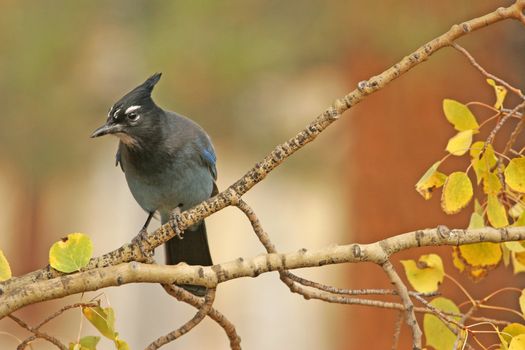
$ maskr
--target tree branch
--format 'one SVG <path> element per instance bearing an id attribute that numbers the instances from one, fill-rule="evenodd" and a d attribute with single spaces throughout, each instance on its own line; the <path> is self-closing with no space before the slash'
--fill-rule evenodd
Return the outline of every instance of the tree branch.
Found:
<path id="1" fill-rule="evenodd" d="M 380 264 L 384 262 L 385 254 L 389 258 L 392 254 L 412 248 L 428 246 L 453 246 L 472 243 L 487 242 L 501 242 L 525 240 L 525 227 L 513 227 L 496 229 L 488 227 L 480 229 L 449 229 L 443 226 L 437 228 L 413 231 L 397 235 L 371 244 L 351 244 L 339 246 L 331 246 L 315 250 L 302 249 L 298 251 L 284 254 L 273 253 L 260 255 L 249 259 L 239 258 L 235 260 L 207 267 L 199 266 L 190 266 L 183 263 L 174 266 L 164 265 L 151 265 L 134 262 L 74 273 L 47 280 L 42 280 L 20 287 L 8 288 L 0 297 L 0 319 L 20 308 L 29 304 L 58 298 L 73 294 L 131 283 L 192 284 L 214 288 L 220 283 L 233 279 L 244 277 L 254 277 L 267 272 L 308 267 L 315 267 L 333 264 L 369 262 Z"/>

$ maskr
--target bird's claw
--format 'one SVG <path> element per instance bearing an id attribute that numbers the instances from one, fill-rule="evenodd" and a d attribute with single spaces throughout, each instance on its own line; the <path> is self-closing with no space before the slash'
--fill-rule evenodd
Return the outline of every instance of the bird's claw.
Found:
<path id="1" fill-rule="evenodd" d="M 132 240 L 132 244 L 137 245 L 139 248 L 142 254 L 146 259 L 148 262 L 153 261 L 153 257 L 154 253 L 150 248 L 148 244 L 144 244 L 146 243 L 146 239 L 148 234 L 147 229 L 143 228 L 139 232 Z"/>
<path id="2" fill-rule="evenodd" d="M 172 229 L 175 233 L 175 237 L 181 239 L 185 238 L 183 236 L 184 232 L 180 228 L 180 216 L 179 211 L 175 210 L 170 215 L 169 220 L 169 224 Z"/>

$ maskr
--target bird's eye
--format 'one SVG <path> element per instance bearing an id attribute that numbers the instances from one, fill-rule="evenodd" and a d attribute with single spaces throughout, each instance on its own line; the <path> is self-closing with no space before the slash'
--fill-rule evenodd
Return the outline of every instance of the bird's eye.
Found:
<path id="1" fill-rule="evenodd" d="M 131 113 L 127 114 L 128 121 L 129 120 L 133 122 L 137 121 L 140 117 L 140 115 L 134 113 Z"/>

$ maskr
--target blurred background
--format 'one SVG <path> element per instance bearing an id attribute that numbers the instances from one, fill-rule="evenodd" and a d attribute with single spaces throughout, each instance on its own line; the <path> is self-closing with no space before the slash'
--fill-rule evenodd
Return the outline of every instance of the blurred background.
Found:
<path id="1" fill-rule="evenodd" d="M 1 0 L 0 9 L 0 245 L 17 276 L 46 265 L 49 246 L 69 232 L 85 232 L 93 238 L 97 256 L 128 242 L 138 231 L 146 218 L 130 194 L 121 171 L 114 166 L 116 138 L 89 139 L 91 132 L 105 121 L 108 109 L 121 96 L 156 71 L 164 73 L 152 96 L 159 105 L 190 117 L 204 127 L 212 137 L 218 154 L 219 188 L 224 190 L 279 143 L 295 134 L 336 99 L 353 89 L 358 82 L 381 72 L 418 47 L 454 25 L 511 1 L 445 1 L 425 3 L 415 0 L 371 2 L 366 0 L 292 1 L 65 1 L 39 1 Z M 414 184 L 432 163 L 443 156 L 447 139 L 454 134 L 441 112 L 441 99 L 493 101 L 493 90 L 459 53 L 447 48 L 383 90 L 365 100 L 245 195 L 281 252 L 355 242 L 369 242 L 409 230 L 445 224 L 451 227 L 466 227 L 468 213 L 447 217 L 439 209 L 439 195 L 426 203 L 414 190 Z M 245 349 L 349 349 L 390 348 L 396 314 L 389 311 L 308 301 L 290 293 L 273 272 L 254 279 L 239 279 L 220 285 L 215 306 L 236 325 Z M 160 286 L 137 284 L 103 290 L 103 296 L 116 310 L 118 332 L 135 349 L 144 348 L 150 341 L 174 329 L 193 315 L 194 310 L 171 299 Z M 525 30 L 517 23 L 504 22 L 472 34 L 460 41 L 489 71 L 518 86 L 523 85 Z M 264 253 L 244 217 L 235 209 L 226 209 L 206 220 L 215 263 Z M 299 275 L 347 288 L 386 288 L 390 285 L 378 267 L 361 265 L 298 270 Z M 212 321 L 207 320 L 167 349 L 228 349 L 227 338 Z M 80 311 L 70 311 L 45 328 L 64 341 L 95 332 L 85 321 L 80 330 Z M 89 300 L 101 293 L 90 293 L 23 309 L 15 313 L 33 325 L 66 303 Z M 27 335 L 8 319 L 0 321 L 0 349 L 13 349 Z M 475 285 L 462 277 L 475 296 L 486 295 L 492 284 L 510 281 L 510 271 L 504 270 Z M 459 158 L 447 163 L 448 171 L 466 165 Z M 38 340 L 33 349 L 52 349 L 47 343 Z M 402 348 L 408 348 L 409 331 L 404 328 Z M 399 256 L 415 257 L 429 250 L 417 250 Z M 464 300 L 454 287 L 445 285 L 449 292 Z M 161 248 L 156 253 L 157 261 L 164 261 Z M 451 250 L 441 249 L 446 261 Z M 104 339 L 101 348 L 112 348 Z"/>

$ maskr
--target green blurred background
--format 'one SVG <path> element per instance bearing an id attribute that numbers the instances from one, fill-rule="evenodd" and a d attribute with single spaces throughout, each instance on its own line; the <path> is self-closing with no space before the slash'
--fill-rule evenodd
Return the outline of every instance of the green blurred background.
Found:
<path id="1" fill-rule="evenodd" d="M 329 104 L 352 89 L 360 81 L 378 73 L 420 45 L 448 29 L 450 25 L 511 2 L 499 1 L 445 1 L 429 3 L 414 0 L 377 2 L 332 0 L 326 1 L 24 1 L 4 0 L 0 1 L 0 187 L 0 244 L 17 276 L 45 265 L 50 244 L 70 232 L 84 232 L 93 237 L 97 255 L 109 251 L 132 239 L 146 218 L 130 195 L 120 169 L 113 167 L 117 139 L 89 139 L 90 132 L 105 121 L 107 110 L 122 95 L 156 71 L 164 74 L 153 95 L 159 105 L 191 117 L 206 129 L 214 141 L 218 156 L 219 188 L 226 188 L 279 143 L 295 134 Z M 447 50 L 366 101 L 297 155 L 291 158 L 246 196 L 281 251 L 377 239 L 405 230 L 443 223 L 465 225 L 464 216 L 451 220 L 440 213 L 438 203 L 423 203 L 411 187 L 422 173 L 441 153 L 451 132 L 440 113 L 440 101 L 445 97 L 491 99 L 491 90 L 482 85 L 484 80 L 457 54 Z M 364 321 L 369 309 L 357 317 L 350 307 L 305 301 L 287 291 L 274 273 L 251 280 L 237 280 L 220 286 L 216 306 L 236 324 L 246 349 L 351 349 L 367 342 L 355 319 Z M 158 285 L 135 285 L 103 291 L 117 313 L 117 329 L 135 350 L 175 328 L 192 315 L 193 310 L 170 299 Z M 523 57 L 523 30 L 515 24 L 503 24 L 470 36 L 465 43 L 493 72 L 524 73 L 518 64 Z M 231 208 L 209 218 L 212 254 L 216 263 L 263 253 L 244 218 Z M 211 321 L 207 321 L 168 349 L 226 349 L 228 344 L 223 334 Z M 363 273 L 356 268 L 326 267 L 301 274 L 340 286 L 353 286 Z M 76 339 L 80 316 L 73 311 L 54 323 L 50 332 L 64 339 Z M 18 313 L 33 324 L 62 305 L 64 300 L 24 309 Z M 24 338 L 24 333 L 3 319 L 0 330 Z M 16 340 L 0 333 L 0 348 L 16 348 Z M 404 170 L 385 178 L 386 165 Z M 97 293 L 67 298 L 67 302 L 90 299 Z M 34 349 L 52 348 L 39 341 Z M 94 333 L 86 323 L 81 334 Z M 164 261 L 160 249 L 156 259 Z"/>

